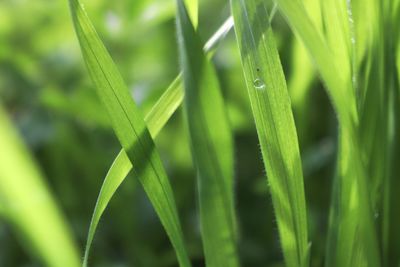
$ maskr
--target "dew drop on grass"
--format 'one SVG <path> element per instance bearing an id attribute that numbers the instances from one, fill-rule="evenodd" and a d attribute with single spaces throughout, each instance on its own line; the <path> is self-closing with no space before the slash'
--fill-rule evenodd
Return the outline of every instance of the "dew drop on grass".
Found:
<path id="1" fill-rule="evenodd" d="M 258 78 L 256 78 L 253 83 L 254 87 L 258 90 L 264 90 L 266 89 L 266 85 L 262 79 Z"/>

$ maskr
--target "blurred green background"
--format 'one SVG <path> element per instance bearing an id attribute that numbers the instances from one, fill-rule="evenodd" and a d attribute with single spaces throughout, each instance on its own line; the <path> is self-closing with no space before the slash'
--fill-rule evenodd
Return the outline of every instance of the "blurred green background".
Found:
<path id="1" fill-rule="evenodd" d="M 0 5 L 0 96 L 1 102 L 41 169 L 51 190 L 71 229 L 82 254 L 94 205 L 106 172 L 121 148 L 109 124 L 109 120 L 97 97 L 90 78 L 85 69 L 70 17 L 67 0 L 1 0 Z M 127 83 L 135 100 L 146 113 L 179 72 L 174 16 L 175 8 L 173 0 L 110 1 L 84 1 L 87 12 Z M 277 231 L 260 152 L 233 30 L 220 45 L 213 60 L 217 69 L 235 136 L 236 176 L 235 194 L 240 233 L 239 249 L 242 266 L 283 266 Z M 292 99 L 303 161 L 312 253 L 311 266 L 322 266 L 325 244 L 331 185 L 334 172 L 337 127 L 335 117 L 326 95 L 311 69 L 304 82 L 305 91 Z M 95 238 L 90 260 L 91 266 L 177 266 L 174 252 L 156 215 L 140 185 L 129 176 L 112 200 L 101 222 Z M 196 199 L 196 184 L 181 110 L 178 111 L 155 140 L 172 183 L 189 252 L 195 266 L 204 266 Z M 0 217 L 0 266 L 42 266 L 22 237 Z M 299 69 L 303 64 L 301 60 L 295 64 L 292 56 L 296 48 L 293 35 L 279 14 L 274 18 L 273 25 L 290 90 L 294 90 L 292 82 L 302 78 Z M 225 0 L 201 0 L 200 19 L 200 32 L 205 42 L 229 15 L 229 6 Z"/>

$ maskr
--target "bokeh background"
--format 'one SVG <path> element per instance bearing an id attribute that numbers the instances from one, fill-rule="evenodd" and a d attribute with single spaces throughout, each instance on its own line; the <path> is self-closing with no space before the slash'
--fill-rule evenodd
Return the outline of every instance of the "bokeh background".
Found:
<path id="1" fill-rule="evenodd" d="M 94 205 L 106 172 L 120 149 L 120 145 L 113 133 L 106 113 L 99 101 L 83 62 L 69 12 L 67 0 L 1 0 L 0 5 L 0 96 L 1 102 L 43 173 L 50 188 L 71 229 L 82 254 Z M 126 0 L 104 1 L 84 1 L 87 12 L 127 83 L 135 100 L 146 113 L 179 72 L 174 16 L 175 8 L 173 0 Z M 220 45 L 213 59 L 217 69 L 235 138 L 235 193 L 240 235 L 239 249 L 242 266 L 283 266 L 276 225 L 252 115 L 242 73 L 239 55 L 233 30 Z M 301 69 L 307 58 L 292 57 L 299 46 L 282 17 L 278 13 L 272 21 L 282 62 L 291 92 L 303 163 L 312 253 L 311 266 L 323 266 L 331 185 L 334 174 L 337 126 L 336 118 L 320 82 L 312 69 Z M 174 252 L 158 219 L 139 183 L 128 176 L 106 210 L 95 238 L 90 260 L 91 266 L 177 266 Z M 189 252 L 195 266 L 204 266 L 197 208 L 195 178 L 182 113 L 179 109 L 157 138 L 156 143 L 172 183 Z M 8 224 L 0 218 L 0 266 L 41 266 L 40 261 L 34 257 L 24 239 Z M 229 6 L 225 0 L 203 0 L 200 11 L 200 32 L 205 42 L 229 15 Z M 296 97 L 296 90 L 305 90 Z"/>

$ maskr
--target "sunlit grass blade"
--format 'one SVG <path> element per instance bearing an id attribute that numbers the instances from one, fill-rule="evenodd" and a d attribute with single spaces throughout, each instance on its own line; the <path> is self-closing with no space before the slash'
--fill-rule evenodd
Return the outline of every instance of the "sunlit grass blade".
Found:
<path id="1" fill-rule="evenodd" d="M 314 24 L 308 15 L 302 2 L 298 0 L 275 0 L 279 8 L 287 20 L 294 32 L 302 42 L 310 54 L 326 85 L 327 90 L 332 99 L 332 100 L 340 121 L 350 124 L 354 121 L 358 124 L 358 117 L 357 108 L 354 97 L 352 95 L 352 90 L 347 90 L 351 85 L 351 79 L 344 73 L 340 71 L 340 63 L 333 55 L 331 50 L 323 36 Z"/>
<path id="2" fill-rule="evenodd" d="M 98 94 L 110 117 L 115 132 L 122 146 L 126 151 L 130 161 L 134 163 L 133 168 L 134 175 L 140 180 L 174 247 L 180 266 L 190 266 L 190 262 L 185 247 L 181 228 L 175 202 L 170 184 L 152 139 L 141 114 L 131 97 L 129 91 L 124 82 L 119 72 L 97 34 L 94 28 L 78 0 L 70 0 L 71 11 L 76 31 L 87 68 L 96 87 Z"/>
<path id="3" fill-rule="evenodd" d="M 377 239 L 374 224 L 371 201 L 369 197 L 369 191 L 367 187 L 367 176 L 361 161 L 357 162 L 351 159 L 357 158 L 361 160 L 361 154 L 359 140 L 354 138 L 355 134 L 345 127 L 342 127 L 339 137 L 339 144 L 337 172 L 333 186 L 328 233 L 328 242 L 326 250 L 326 266 L 379 266 L 379 253 Z"/>
<path id="4" fill-rule="evenodd" d="M 84 262 L 87 262 L 89 255 L 90 249 L 96 230 L 97 226 L 104 211 L 115 192 L 126 177 L 132 168 L 132 164 L 129 159 L 124 149 L 122 149 L 116 157 L 105 178 L 97 200 L 96 206 L 94 210 L 89 228 L 87 241 L 86 245 Z M 180 73 L 163 94 L 146 116 L 145 121 L 152 137 L 155 138 L 176 110 L 181 105 L 183 98 L 182 77 Z M 233 26 L 232 17 L 229 17 L 208 41 L 204 47 L 204 51 L 209 56 L 211 56 L 220 42 L 230 30 Z"/>
<path id="5" fill-rule="evenodd" d="M 1 127 L 0 136 L 0 145 L 1 149 L 0 158 L 0 217 L 10 224 L 16 232 L 21 238 L 23 243 L 27 243 L 33 258 L 40 258 L 44 266 L 55 267 L 75 267 L 80 266 L 80 257 L 77 250 L 76 245 L 72 239 L 70 231 L 52 196 L 49 191 L 42 175 L 33 161 L 26 148 L 13 128 L 2 107 L 0 107 L 0 123 Z"/>
<path id="6" fill-rule="evenodd" d="M 361 65 L 362 62 L 368 52 L 368 49 L 371 47 L 374 40 L 375 31 L 374 29 L 379 23 L 376 15 L 377 11 L 376 6 L 377 0 L 352 0 L 350 2 L 352 7 L 354 20 L 355 49 L 355 56 L 357 65 Z M 368 19 L 364 18 L 368 17 Z"/>
<path id="7" fill-rule="evenodd" d="M 292 50 L 292 74 L 288 82 L 288 89 L 289 89 L 292 106 L 296 117 L 296 123 L 299 140 L 302 145 L 307 143 L 308 135 L 307 133 L 309 128 L 308 125 L 309 109 L 311 100 L 310 95 L 313 82 L 315 79 L 315 70 L 308 56 L 307 52 L 300 41 L 294 40 Z"/>
<path id="8" fill-rule="evenodd" d="M 197 28 L 198 24 L 198 7 L 199 5 L 198 0 L 183 0 L 187 8 L 188 14 L 189 17 L 192 22 L 194 27 Z"/>
<path id="9" fill-rule="evenodd" d="M 202 51 L 201 42 L 188 16 L 182 0 L 177 0 L 177 24 L 180 56 L 183 72 L 185 95 L 184 107 L 190 136 L 192 156 L 198 177 L 198 187 L 201 229 L 206 265 L 210 267 L 229 266 L 239 266 L 236 250 L 235 237 L 235 222 L 233 194 L 233 144 L 231 131 L 228 122 L 223 100 L 215 70 Z"/>
<path id="10" fill-rule="evenodd" d="M 396 63 L 397 67 L 397 71 L 398 75 L 397 74 L 398 80 L 399 85 L 400 83 L 400 38 L 397 39 L 399 39 L 397 43 L 397 65 Z M 400 86 L 397 87 L 400 88 Z"/>
<path id="11" fill-rule="evenodd" d="M 287 266 L 307 266 L 308 251 L 309 247 L 307 232 L 306 209 L 304 191 L 302 167 L 298 145 L 298 140 L 285 79 L 274 39 L 273 33 L 268 20 L 268 14 L 262 1 L 252 0 L 231 0 L 232 12 L 234 18 L 236 35 L 241 54 L 244 73 L 258 134 L 274 207 L 285 261 Z"/>
<path id="12" fill-rule="evenodd" d="M 387 100 L 389 84 L 385 80 L 385 68 L 384 56 L 385 36 L 380 34 L 383 23 L 374 23 L 365 28 L 368 38 L 367 42 L 369 53 L 364 55 L 365 58 L 355 60 L 353 52 L 353 64 L 363 60 L 368 66 L 362 70 L 357 66 L 353 65 L 353 73 L 348 79 L 352 79 L 353 87 L 348 87 L 349 92 L 356 92 L 357 96 L 356 100 L 359 112 L 359 124 L 355 123 L 356 130 L 351 134 L 351 126 L 342 123 L 340 139 L 339 160 L 339 176 L 335 182 L 335 188 L 332 205 L 328 239 L 327 256 L 327 266 L 380 266 L 380 252 L 378 248 L 378 241 L 375 230 L 375 224 L 379 224 L 380 219 L 374 217 L 380 213 L 377 203 L 381 203 L 381 194 L 382 186 L 388 178 L 388 164 L 389 150 L 388 142 L 389 138 L 388 133 L 389 104 Z M 356 37 L 363 35 L 359 32 L 363 29 L 358 24 L 378 22 L 380 10 L 379 2 L 372 2 L 371 20 L 367 22 L 355 20 L 355 28 L 359 31 L 358 35 L 352 36 L 353 48 L 358 47 Z M 348 10 L 354 10 L 352 3 L 348 2 Z M 364 3 L 358 12 L 364 12 Z M 348 11 L 350 22 L 352 12 Z M 365 71 L 364 75 L 354 76 Z M 354 158 L 359 158 L 359 161 L 354 161 Z M 344 60 L 339 60 L 344 64 Z"/>
<path id="13" fill-rule="evenodd" d="M 288 82 L 288 89 L 289 89 L 292 106 L 295 114 L 297 131 L 301 145 L 307 145 L 309 137 L 308 131 L 309 127 L 308 123 L 310 102 L 311 101 L 310 94 L 311 89 L 316 77 L 315 68 L 312 63 L 304 46 L 298 39 L 294 39 L 292 46 L 292 58 L 291 63 L 292 73 Z M 313 23 L 320 32 L 322 32 L 322 22 L 320 4 L 320 0 L 309 0 L 303 2 L 309 16 Z"/>
<path id="14" fill-rule="evenodd" d="M 350 6 L 352 1 L 323 0 L 325 1 L 321 1 L 322 15 L 324 23 L 324 31 L 327 42 L 333 56 L 337 62 L 340 62 L 340 72 L 346 77 L 351 77 L 352 51 L 352 46 L 356 39 L 350 35 L 354 32 L 350 32 L 350 25 L 353 29 L 353 18 L 347 16 L 352 13 Z"/>
<path id="15" fill-rule="evenodd" d="M 366 24 L 365 34 L 371 39 L 369 43 L 368 52 L 363 59 L 367 66 L 360 70 L 360 74 L 359 82 L 362 88 L 362 101 L 360 101 L 360 143 L 362 144 L 363 156 L 368 175 L 368 184 L 373 212 L 377 214 L 380 212 L 377 206 L 381 203 L 382 193 L 382 186 L 389 174 L 387 171 L 388 167 L 389 148 L 388 143 L 389 139 L 388 132 L 390 112 L 389 94 L 392 86 L 391 78 L 393 71 L 390 66 L 394 63 L 385 63 L 385 53 L 388 36 L 384 35 L 385 21 L 382 15 L 382 10 L 380 2 L 373 2 L 368 5 L 375 11 L 370 13 L 371 20 L 366 21 L 362 20 L 356 20 L 354 25 L 358 28 L 357 24 Z M 357 12 L 362 12 L 364 6 L 359 6 L 362 10 Z M 355 39 L 356 43 L 359 41 Z"/>
<path id="16" fill-rule="evenodd" d="M 159 133 L 177 109 L 181 105 L 183 98 L 182 77 L 180 73 L 167 89 L 145 117 L 145 121 L 152 137 L 155 138 Z"/>
<path id="17" fill-rule="evenodd" d="M 340 126 L 338 166 L 337 177 L 335 181 L 330 221 L 327 254 L 327 266 L 359 266 L 367 262 L 372 266 L 377 266 L 379 260 L 374 222 L 367 184 L 367 175 L 361 160 L 353 160 L 362 158 L 362 151 L 359 138 L 359 117 L 355 92 L 351 72 L 346 71 L 342 72 L 339 66 L 347 64 L 345 57 L 335 57 L 331 47 L 333 41 L 326 41 L 317 31 L 308 16 L 300 0 L 276 0 L 282 12 L 293 30 L 302 41 L 313 59 L 326 85 L 327 90 L 332 99 L 333 105 L 337 113 Z"/>

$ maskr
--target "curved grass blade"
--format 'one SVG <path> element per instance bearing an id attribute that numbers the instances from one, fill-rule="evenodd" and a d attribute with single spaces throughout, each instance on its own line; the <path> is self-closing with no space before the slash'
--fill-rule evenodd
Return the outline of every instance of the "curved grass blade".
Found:
<path id="1" fill-rule="evenodd" d="M 62 215 L 48 189 L 40 172 L 6 116 L 4 110 L 0 106 L 0 123 L 1 127 L 0 136 L 0 145 L 1 149 L 0 158 L 0 215 L 17 230 L 27 245 L 34 258 L 40 258 L 44 266 L 55 267 L 76 267 L 80 266 L 80 257 L 67 225 L 65 223 L 65 219 Z"/>
<path id="2" fill-rule="evenodd" d="M 321 1 L 322 15 L 324 23 L 325 41 L 326 39 L 332 55 L 335 60 L 340 63 L 340 72 L 343 73 L 344 77 L 351 77 L 351 66 L 352 62 L 351 60 L 352 46 L 355 42 L 354 36 L 350 36 L 354 33 L 350 30 L 353 26 L 353 18 L 348 16 L 352 13 L 350 6 L 351 1 L 323 0 L 325 1 Z"/>
<path id="3" fill-rule="evenodd" d="M 239 266 L 235 241 L 235 222 L 233 192 L 233 145 L 232 136 L 227 117 L 215 70 L 202 51 L 201 42 L 189 18 L 182 0 L 177 0 L 177 28 L 179 44 L 179 50 L 183 73 L 185 93 L 184 104 L 185 115 L 187 122 L 191 144 L 192 157 L 197 170 L 201 229 L 205 256 L 206 266 L 213 267 L 225 266 L 230 267 Z"/>
<path id="4" fill-rule="evenodd" d="M 83 266 L 87 266 L 91 244 L 92 244 L 97 227 L 100 220 L 101 216 L 106 208 L 112 197 L 114 192 L 115 192 L 124 179 L 129 173 L 132 168 L 132 165 L 127 154 L 126 155 L 125 150 L 121 150 L 117 156 L 109 170 L 103 183 L 96 204 L 95 209 L 92 216 L 90 224 L 88 236 L 86 244 L 84 258 L 83 262 Z"/>
<path id="5" fill-rule="evenodd" d="M 379 259 L 377 245 L 377 240 L 374 228 L 374 222 L 368 188 L 366 182 L 367 175 L 362 160 L 353 160 L 362 158 L 362 150 L 359 139 L 359 116 L 357 108 L 357 100 L 353 86 L 352 75 L 348 72 L 341 72 L 338 66 L 349 63 L 343 61 L 343 57 L 334 57 L 331 49 L 332 42 L 326 40 L 317 31 L 307 15 L 301 0 L 275 0 L 292 29 L 302 41 L 315 62 L 325 84 L 328 92 L 332 99 L 333 105 L 337 113 L 340 125 L 338 167 L 337 176 L 335 180 L 329 228 L 327 255 L 327 266 L 362 266 L 367 262 L 372 266 L 379 266 Z"/>
<path id="6" fill-rule="evenodd" d="M 126 86 L 114 63 L 99 38 L 94 28 L 78 0 L 70 0 L 71 11 L 76 31 L 86 65 L 96 87 L 98 94 L 110 117 L 116 135 L 127 154 L 131 162 L 135 163 L 133 167 L 134 174 L 141 182 L 148 196 L 166 231 L 175 250 L 180 266 L 191 266 L 184 244 L 183 236 L 174 199 L 172 190 L 166 174 L 149 132 L 139 110 L 132 99 Z"/>
<path id="7" fill-rule="evenodd" d="M 313 23 L 308 15 L 302 2 L 298 0 L 275 0 L 279 8 L 287 20 L 293 31 L 300 39 L 310 54 L 326 85 L 326 89 L 330 95 L 340 121 L 346 124 L 358 123 L 358 116 L 357 107 L 355 102 L 354 95 L 349 95 L 353 90 L 347 90 L 347 88 L 351 87 L 351 79 L 344 73 L 340 71 L 340 64 L 333 55 L 331 49 L 321 33 Z"/>
<path id="8" fill-rule="evenodd" d="M 307 145 L 309 140 L 309 126 L 308 121 L 310 110 L 310 100 L 311 102 L 310 93 L 316 77 L 315 68 L 312 63 L 304 46 L 298 39 L 294 39 L 293 42 L 291 66 L 293 73 L 288 81 L 288 87 L 290 94 L 291 101 L 296 120 L 296 125 L 300 143 L 302 147 Z M 309 16 L 320 32 L 322 32 L 322 22 L 320 4 L 320 0 L 307 0 L 303 2 Z"/>
<path id="9" fill-rule="evenodd" d="M 90 248 L 100 219 L 104 211 L 115 192 L 126 177 L 132 168 L 132 164 L 123 148 L 116 157 L 107 174 L 104 181 L 98 197 L 89 228 L 87 241 L 85 249 L 84 263 L 87 264 Z M 182 77 L 180 73 L 163 94 L 150 111 L 145 118 L 146 123 L 152 138 L 155 138 L 176 110 L 181 105 L 183 98 Z M 207 55 L 211 56 L 219 43 L 230 30 L 233 26 L 233 22 L 232 17 L 229 17 L 208 41 L 203 49 Z"/>
<path id="10" fill-rule="evenodd" d="M 291 64 L 293 71 L 293 73 L 288 81 L 288 87 L 290 94 L 291 101 L 296 120 L 296 125 L 300 143 L 302 146 L 308 143 L 308 134 L 309 128 L 308 119 L 310 111 L 309 109 L 311 100 L 310 95 L 313 83 L 315 80 L 315 70 L 308 56 L 307 52 L 299 41 L 294 40 L 292 46 L 292 57 Z"/>
<path id="11" fill-rule="evenodd" d="M 307 266 L 309 249 L 307 231 L 306 210 L 301 160 L 298 146 L 297 135 L 285 79 L 274 39 L 273 33 L 268 20 L 268 14 L 262 0 L 231 0 L 232 12 L 235 23 L 235 30 L 241 54 L 244 73 L 258 134 L 274 207 L 285 261 L 287 266 L 291 267 L 298 266 Z"/>

